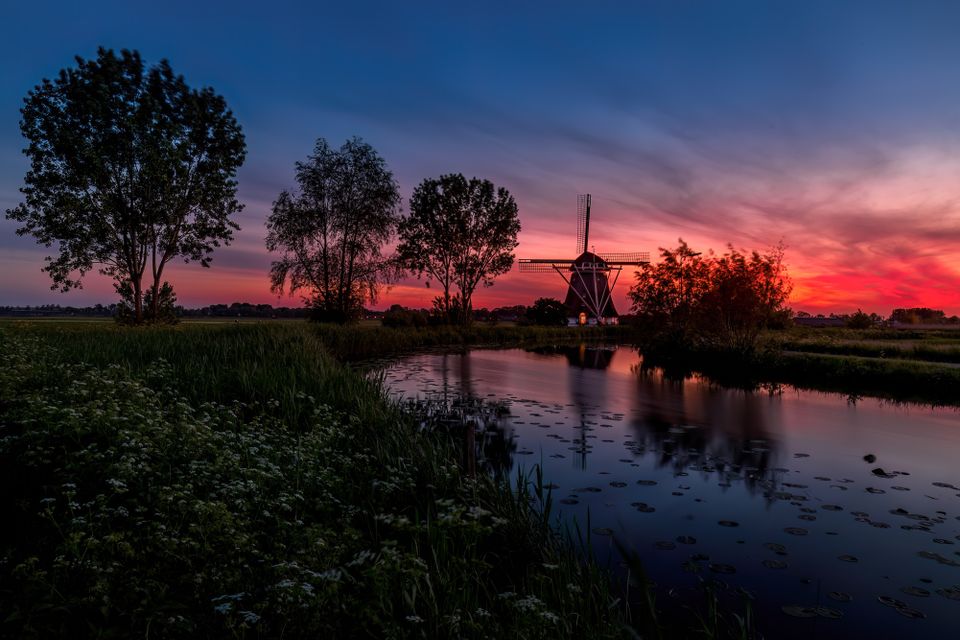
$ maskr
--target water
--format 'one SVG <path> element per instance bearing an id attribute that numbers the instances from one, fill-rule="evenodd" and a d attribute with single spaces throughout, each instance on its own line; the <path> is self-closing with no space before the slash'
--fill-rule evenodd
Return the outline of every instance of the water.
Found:
<path id="1" fill-rule="evenodd" d="M 459 354 L 415 356 L 390 364 L 385 375 L 393 393 L 407 397 L 451 397 L 466 395 L 505 402 L 508 410 L 495 427 L 475 438 L 488 444 L 480 453 L 480 465 L 504 473 L 542 463 L 564 522 L 585 525 L 589 509 L 593 543 L 601 561 L 624 573 L 613 539 L 637 553 L 651 579 L 658 584 L 658 605 L 675 615 L 701 596 L 701 579 L 718 579 L 728 607 L 742 606 L 741 588 L 751 593 L 762 632 L 769 638 L 837 638 L 960 637 L 960 412 L 894 404 L 782 387 L 752 392 L 719 388 L 697 378 L 671 382 L 657 372 L 638 373 L 639 354 L 629 348 L 577 348 L 537 353 L 520 350 L 480 350 Z M 821 616 L 798 608 L 822 606 Z"/>

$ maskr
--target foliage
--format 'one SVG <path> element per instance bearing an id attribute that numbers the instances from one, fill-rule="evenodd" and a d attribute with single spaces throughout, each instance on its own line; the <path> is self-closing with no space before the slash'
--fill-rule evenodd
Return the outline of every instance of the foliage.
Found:
<path id="1" fill-rule="evenodd" d="M 506 189 L 495 187 L 490 181 L 476 178 L 467 179 L 461 174 L 449 174 L 423 180 L 415 189 L 410 200 L 410 213 L 400 221 L 398 255 L 403 266 L 421 276 L 426 275 L 428 285 L 435 280 L 442 289 L 441 306 L 443 315 L 452 321 L 467 324 L 471 321 L 473 293 L 478 286 L 492 286 L 495 277 L 509 271 L 513 264 L 520 224 L 515 201 Z M 458 289 L 461 302 L 460 314 L 454 314 L 451 290 L 454 286 Z"/>
<path id="2" fill-rule="evenodd" d="M 530 324 L 548 326 L 566 326 L 568 311 L 563 303 L 557 299 L 549 298 L 540 298 L 535 301 L 533 305 L 527 309 L 525 318 Z"/>
<path id="3" fill-rule="evenodd" d="M 210 88 L 191 89 L 165 60 L 147 69 L 137 52 L 124 50 L 118 55 L 101 47 L 95 60 L 76 59 L 77 67 L 61 70 L 56 80 L 43 79 L 25 98 L 20 129 L 30 144 L 25 151 L 31 162 L 22 190 L 26 200 L 6 215 L 22 224 L 17 234 L 30 234 L 46 246 L 58 245 L 59 256 L 47 258 L 45 270 L 62 292 L 80 286 L 83 275 L 95 268 L 130 290 L 135 322 L 143 321 L 144 274 L 148 275 L 154 305 L 159 304 L 164 267 L 177 256 L 209 267 L 213 249 L 232 240 L 232 232 L 240 227 L 229 217 L 243 208 L 236 198 L 235 174 L 245 158 L 245 142 L 239 125 L 223 99 Z M 150 310 L 155 319 L 160 311 Z"/>
<path id="4" fill-rule="evenodd" d="M 465 315 L 467 312 L 464 307 L 462 296 L 458 292 L 452 296 L 448 294 L 437 296 L 432 300 L 431 319 L 434 324 L 442 325 L 453 324 L 468 324 L 465 320 Z"/>
<path id="5" fill-rule="evenodd" d="M 866 329 L 871 327 L 874 325 L 874 321 L 870 314 L 864 312 L 858 308 L 857 312 L 848 317 L 846 321 L 846 327 L 853 329 Z"/>
<path id="6" fill-rule="evenodd" d="M 153 288 L 148 290 L 144 299 L 144 308 L 142 322 L 154 324 L 176 324 L 179 320 L 176 302 L 177 298 L 172 286 L 169 282 L 164 282 L 156 294 Z M 122 324 L 136 324 L 136 305 L 133 289 L 129 282 L 117 283 L 115 287 L 122 301 L 116 306 L 115 319 Z"/>
<path id="7" fill-rule="evenodd" d="M 400 189 L 382 157 L 368 144 L 355 137 L 348 140 L 338 149 L 332 149 L 324 138 L 317 139 L 313 153 L 306 162 L 296 162 L 297 193 L 283 191 L 275 202 L 266 224 L 268 231 L 266 246 L 272 252 L 279 252 L 280 258 L 272 263 L 270 277 L 272 290 L 278 293 L 305 291 L 316 320 L 342 322 L 358 319 L 366 301 L 376 301 L 381 286 L 395 274 L 395 263 L 383 253 L 383 247 L 392 237 L 399 217 Z"/>
<path id="8" fill-rule="evenodd" d="M 944 311 L 923 307 L 919 308 L 900 308 L 892 310 L 890 321 L 905 324 L 939 324 L 944 323 L 946 319 Z"/>
<path id="9" fill-rule="evenodd" d="M 764 255 L 755 251 L 748 254 L 730 246 L 722 256 L 711 253 L 706 256 L 694 251 L 682 239 L 676 249 L 660 249 L 662 259 L 659 263 L 644 265 L 629 293 L 633 303 L 633 309 L 647 326 L 671 342 L 687 345 L 702 343 L 717 348 L 749 353 L 755 346 L 761 331 L 772 324 L 781 324 L 786 313 L 785 304 L 791 288 L 783 262 L 783 247 L 779 245 Z"/>
<path id="10" fill-rule="evenodd" d="M 428 326 L 429 320 L 429 316 L 425 312 L 417 310 L 404 308 L 400 305 L 394 304 L 383 314 L 382 323 L 384 327 L 395 328 L 409 328 L 414 327 L 419 328 Z"/>
<path id="11" fill-rule="evenodd" d="M 376 383 L 331 360 L 305 325 L 156 328 L 131 340 L 129 331 L 107 325 L 60 328 L 48 326 L 0 329 L 0 354 L 7 366 L 0 370 L 0 472 L 5 488 L 0 503 L 11 524 L 0 531 L 0 607 L 4 612 L 0 636 L 313 637 L 616 637 L 620 629 L 606 578 L 591 564 L 581 564 L 548 525 L 550 492 L 522 481 L 517 491 L 487 475 L 472 476 L 459 466 L 460 448 L 445 429 L 430 426 L 386 403 Z M 267 399 L 278 387 L 296 390 L 292 405 Z M 241 376 L 257 362 L 263 368 L 252 381 Z M 258 391 L 254 395 L 237 385 L 238 377 Z M 159 352 L 186 360 L 157 360 Z M 276 360 L 256 355 L 273 349 Z"/>

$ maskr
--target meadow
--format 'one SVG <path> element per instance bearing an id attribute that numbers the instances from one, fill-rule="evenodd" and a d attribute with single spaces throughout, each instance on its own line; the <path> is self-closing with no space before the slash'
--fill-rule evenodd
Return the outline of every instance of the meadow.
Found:
<path id="1" fill-rule="evenodd" d="M 0 635 L 15 637 L 314 637 L 617 637 L 623 632 L 623 613 L 602 570 L 579 558 L 550 522 L 551 497 L 529 468 L 520 482 L 467 473 L 456 436 L 387 401 L 379 382 L 335 359 L 335 352 L 372 353 L 437 345 L 442 339 L 312 326 L 305 323 L 201 324 L 134 329 L 104 323 L 12 322 L 0 325 L 0 465 L 3 486 L 2 507 L 10 524 L 0 534 L 0 608 L 4 613 Z M 487 333 L 482 327 L 476 335 L 446 335 L 448 341 L 530 342 L 551 334 L 516 328 Z"/>

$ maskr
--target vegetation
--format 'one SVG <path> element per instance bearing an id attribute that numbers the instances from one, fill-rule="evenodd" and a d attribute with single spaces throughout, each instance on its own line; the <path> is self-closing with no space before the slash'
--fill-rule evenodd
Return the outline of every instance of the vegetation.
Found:
<path id="1" fill-rule="evenodd" d="M 720 255 L 695 253 L 682 239 L 676 249 L 660 249 L 662 261 L 644 265 L 629 293 L 640 321 L 657 341 L 684 348 L 702 348 L 748 354 L 754 349 L 762 330 L 789 314 L 785 306 L 791 287 L 783 262 L 783 246 L 778 246 L 764 255 L 756 251 L 747 254 L 730 246 L 725 254 Z"/>
<path id="2" fill-rule="evenodd" d="M 787 331 L 768 331 L 762 336 L 754 350 L 743 355 L 704 346 L 679 350 L 648 345 L 644 351 L 644 366 L 664 366 L 672 376 L 682 376 L 694 372 L 702 373 L 721 384 L 750 388 L 769 383 L 783 383 L 805 388 L 845 393 L 854 398 L 869 396 L 934 405 L 960 405 L 956 390 L 960 381 L 960 358 L 960 334 L 955 331 L 906 331 L 891 329 L 795 329 Z"/>
<path id="3" fill-rule="evenodd" d="M 535 301 L 533 305 L 527 309 L 524 320 L 530 324 L 548 326 L 565 326 L 567 322 L 568 311 L 565 305 L 561 301 L 551 298 L 540 298 Z"/>
<path id="4" fill-rule="evenodd" d="M 495 277 L 509 271 L 514 261 L 514 250 L 520 228 L 517 205 L 508 191 L 502 187 L 497 188 L 488 180 L 473 178 L 468 180 L 461 174 L 452 174 L 423 180 L 415 189 L 410 199 L 410 214 L 400 221 L 398 255 L 405 268 L 427 278 L 428 284 L 435 280 L 443 290 L 438 304 L 445 317 L 453 321 L 468 324 L 472 318 L 472 296 L 478 286 L 492 286 Z M 451 297 L 451 289 L 454 285 L 459 291 Z M 459 308 L 459 313 L 453 314 L 454 307 Z"/>
<path id="5" fill-rule="evenodd" d="M 447 430 L 423 423 L 386 402 L 378 385 L 330 358 L 315 327 L 307 325 L 186 325 L 135 332 L 106 324 L 81 326 L 50 323 L 0 328 L 0 352 L 6 365 L 0 372 L 0 468 L 5 489 L 0 499 L 10 524 L 0 532 L 2 636 L 301 637 L 326 634 L 332 637 L 616 637 L 621 629 L 606 578 L 592 565 L 579 562 L 548 526 L 551 498 L 541 485 L 511 491 L 506 481 L 468 473 L 457 463 L 461 452 Z M 330 327 L 330 331 L 360 331 L 355 327 Z"/>
<path id="6" fill-rule="evenodd" d="M 281 192 L 267 221 L 266 248 L 281 255 L 272 265 L 270 276 L 272 290 L 278 293 L 304 291 L 317 320 L 342 322 L 358 319 L 366 301 L 375 301 L 381 286 L 394 272 L 394 263 L 381 249 L 392 238 L 398 221 L 400 200 L 399 187 L 384 161 L 370 145 L 357 138 L 349 139 L 336 151 L 322 138 L 317 140 L 313 153 L 306 162 L 296 162 L 297 193 Z"/>
<path id="7" fill-rule="evenodd" d="M 230 241 L 238 225 L 229 217 L 243 208 L 236 199 L 236 173 L 245 158 L 245 142 L 239 125 L 223 99 L 210 88 L 192 89 L 164 61 L 147 69 L 137 52 L 124 50 L 118 55 L 101 47 L 95 60 L 76 59 L 76 68 L 63 69 L 54 81 L 45 79 L 26 95 L 20 128 L 30 145 L 24 150 L 31 163 L 22 191 L 26 200 L 5 215 L 23 224 L 16 233 L 32 235 L 45 246 L 58 245 L 59 256 L 47 258 L 46 272 L 52 277 L 53 287 L 65 291 L 81 286 L 81 277 L 94 268 L 112 278 L 131 307 L 130 319 L 137 323 L 160 319 L 164 267 L 176 257 L 209 266 L 213 249 Z M 152 301 L 144 311 L 145 273 Z"/>

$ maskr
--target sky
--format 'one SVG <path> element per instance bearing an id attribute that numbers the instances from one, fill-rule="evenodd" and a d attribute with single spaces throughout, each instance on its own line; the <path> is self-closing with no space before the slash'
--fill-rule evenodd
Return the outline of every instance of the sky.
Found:
<path id="1" fill-rule="evenodd" d="M 138 49 L 149 64 L 165 57 L 191 86 L 211 86 L 226 99 L 246 134 L 248 157 L 238 176 L 242 229 L 231 246 L 216 250 L 211 268 L 179 264 L 169 272 L 180 303 L 191 306 L 240 301 L 296 306 L 301 300 L 270 293 L 264 222 L 279 191 L 294 187 L 293 168 L 322 136 L 336 146 L 356 134 L 377 148 L 398 180 L 405 203 L 419 180 L 450 172 L 482 177 L 510 190 L 518 202 L 522 226 L 517 257 L 574 256 L 577 193 L 592 193 L 591 244 L 600 252 L 649 251 L 675 246 L 681 237 L 697 250 L 765 249 L 783 240 L 794 290 L 789 306 L 813 313 L 867 311 L 888 314 L 895 307 L 927 306 L 960 312 L 960 3 L 923 1 L 638 0 L 633 2 L 364 2 L 218 2 L 56 2 L 5 2 L 0 29 L 0 210 L 16 206 L 27 165 L 18 123 L 22 99 L 35 84 L 73 63 L 74 56 L 95 57 L 97 47 Z M 91 272 L 82 291 L 58 294 L 40 269 L 49 250 L 15 234 L 16 223 L 0 218 L 0 304 L 107 304 L 116 298 L 108 279 Z M 477 307 L 529 303 L 541 296 L 563 297 L 566 289 L 557 275 L 513 272 L 473 296 Z M 426 307 L 436 291 L 410 278 L 382 293 L 377 309 L 394 303 Z M 614 297 L 623 312 L 630 275 L 625 272 Z"/>

